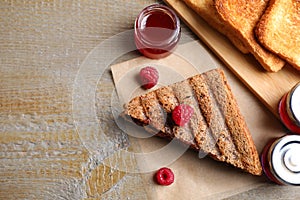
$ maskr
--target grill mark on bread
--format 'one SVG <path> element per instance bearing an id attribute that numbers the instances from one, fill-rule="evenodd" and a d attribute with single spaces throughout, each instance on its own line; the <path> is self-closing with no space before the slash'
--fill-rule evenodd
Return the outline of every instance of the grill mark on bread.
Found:
<path id="1" fill-rule="evenodd" d="M 230 132 L 231 128 L 229 123 L 228 125 L 228 119 L 232 117 L 231 114 L 229 117 L 227 111 L 226 113 L 227 102 L 231 103 L 231 101 L 227 96 L 227 92 L 223 90 L 217 89 L 219 88 L 223 85 L 222 81 L 219 76 L 220 75 L 211 71 L 206 74 L 204 74 L 204 76 L 209 87 L 210 98 L 215 101 L 217 111 L 215 111 L 214 115 L 220 119 L 221 119 L 225 120 L 220 123 L 221 122 L 215 122 L 213 123 L 218 123 L 218 125 L 223 127 L 217 127 L 212 124 L 212 128 L 220 129 L 220 134 L 218 139 L 218 143 L 221 149 L 219 150 L 221 151 L 223 156 L 225 156 L 225 161 L 231 163 L 232 163 L 236 166 L 243 167 L 243 163 L 239 160 L 240 155 L 237 151 L 237 145 L 235 139 L 234 141 L 234 136 L 235 135 Z M 230 159 L 232 155 L 236 159 L 232 160 Z"/>
<path id="2" fill-rule="evenodd" d="M 129 102 L 125 108 L 127 113 L 130 113 L 131 118 L 138 119 L 141 123 L 145 124 L 149 123 L 149 122 L 144 110 L 144 107 L 142 106 L 140 97 L 135 97 Z"/>
<path id="3" fill-rule="evenodd" d="M 179 104 L 177 99 L 174 95 L 172 88 L 168 86 L 164 86 L 166 87 L 159 88 L 156 90 L 155 91 L 158 98 L 158 100 L 167 113 L 171 113 L 175 107 Z"/>
<path id="4" fill-rule="evenodd" d="M 231 163 L 234 163 L 241 167 L 240 157 L 239 153 L 236 148 L 235 144 L 232 139 L 232 137 L 226 124 L 226 117 L 222 112 L 215 96 L 214 91 L 220 91 L 226 93 L 222 90 L 214 88 L 217 85 L 214 83 L 209 83 L 209 85 L 206 81 L 207 81 L 204 74 L 203 77 L 205 80 L 205 83 L 207 87 L 207 96 L 209 104 L 212 109 L 210 117 L 209 115 L 209 120 L 210 120 L 208 125 L 214 134 L 217 145 L 218 143 L 219 150 L 221 154 L 217 159 Z"/>
<path id="5" fill-rule="evenodd" d="M 170 139 L 170 140 L 174 138 L 175 136 L 173 131 L 172 128 L 175 125 L 170 120 L 170 116 L 172 111 L 178 104 L 178 102 L 176 98 L 173 94 L 172 90 L 169 86 L 165 86 L 165 87 L 158 88 L 158 89 L 154 91 L 158 100 L 158 101 L 163 109 L 165 110 L 166 114 L 166 119 L 165 123 L 164 132 L 160 131 L 159 135 L 161 135 L 166 138 Z"/>
<path id="6" fill-rule="evenodd" d="M 166 119 L 166 115 L 160 104 L 154 91 L 153 91 L 146 94 L 140 96 L 142 106 L 143 106 L 145 113 L 145 114 L 150 121 L 149 125 L 158 130 L 159 131 L 160 130 L 164 132 L 165 123 Z"/>
<path id="7" fill-rule="evenodd" d="M 217 71 L 211 71 L 205 74 L 204 75 L 209 85 L 223 88 L 223 90 L 215 89 L 210 90 L 212 91 L 217 102 L 225 118 L 225 121 L 234 144 L 236 149 L 240 153 L 239 161 L 230 160 L 230 163 L 240 168 L 245 169 L 250 172 L 255 173 L 261 172 L 261 168 L 259 158 L 252 152 L 257 152 L 244 119 L 241 114 L 236 101 L 230 88 L 226 80 L 225 75 L 223 71 L 219 70 L 219 74 Z M 242 133 L 248 133 L 246 134 L 240 134 Z M 253 163 L 258 163 L 254 165 Z"/>
<path id="8" fill-rule="evenodd" d="M 195 140 L 195 135 L 198 134 L 195 129 L 196 124 L 198 119 L 196 117 L 195 112 L 197 109 L 197 107 L 195 107 L 195 100 L 193 103 L 193 98 L 192 94 L 191 89 L 186 79 L 183 81 L 170 85 L 174 93 L 174 95 L 177 99 L 180 105 L 181 104 L 187 104 L 194 108 L 194 113 L 191 118 L 188 124 L 182 127 L 176 126 L 174 128 L 174 134 L 178 137 L 184 140 L 189 141 L 199 149 L 200 146 L 199 146 Z"/>
<path id="9" fill-rule="evenodd" d="M 196 114 L 197 114 L 198 121 L 203 122 L 198 125 L 198 130 L 203 130 L 202 126 L 205 125 L 205 129 L 204 134 L 195 134 L 195 140 L 204 151 L 204 153 L 206 152 L 210 152 L 210 154 L 219 158 L 220 158 L 220 153 L 217 142 L 216 141 L 216 133 L 213 133 L 209 125 L 211 123 L 211 119 L 212 107 L 210 103 L 210 101 L 208 97 L 207 88 L 201 75 L 197 75 L 188 79 L 189 83 L 196 101 L 197 101 L 197 110 Z"/>
<path id="10" fill-rule="evenodd" d="M 150 125 L 150 119 L 146 114 L 144 106 L 142 104 L 142 100 L 140 96 L 137 97 L 134 97 L 127 105 L 125 108 L 126 112 L 131 114 L 129 116 L 123 117 L 129 122 L 133 122 L 138 125 L 144 127 L 145 130 L 150 133 L 154 135 L 157 134 L 157 135 L 162 137 L 163 135 L 158 133 L 158 129 Z"/>

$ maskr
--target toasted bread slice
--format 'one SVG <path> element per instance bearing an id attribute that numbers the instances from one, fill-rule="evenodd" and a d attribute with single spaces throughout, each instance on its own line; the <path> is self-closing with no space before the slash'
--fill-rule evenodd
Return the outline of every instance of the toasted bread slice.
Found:
<path id="1" fill-rule="evenodd" d="M 128 120 L 136 122 L 152 132 L 156 133 L 160 136 L 170 138 L 175 138 L 186 144 L 190 145 L 194 149 L 206 153 L 216 160 L 228 163 L 255 175 L 260 175 L 262 170 L 257 151 L 244 119 L 241 114 L 236 101 L 228 84 L 223 71 L 219 69 L 215 69 L 202 74 L 197 75 L 180 82 L 165 86 L 140 96 L 133 98 L 125 107 L 124 115 Z M 189 122 L 184 126 L 177 126 L 173 121 L 171 115 L 174 108 L 180 104 L 188 104 L 194 108 L 194 112 Z"/>
<path id="2" fill-rule="evenodd" d="M 268 1 L 264 0 L 215 0 L 215 6 L 218 13 L 224 23 L 235 31 L 236 35 L 239 39 L 243 41 L 247 48 L 254 56 L 262 66 L 265 70 L 273 72 L 279 71 L 286 63 L 276 55 L 267 50 L 260 45 L 256 40 L 254 33 L 254 29 L 260 18 L 263 14 L 267 6 Z"/>
<path id="3" fill-rule="evenodd" d="M 257 26 L 256 31 L 256 35 L 258 39 L 266 48 L 282 57 L 284 59 L 297 69 L 300 70 L 300 0 L 270 0 L 268 7 L 266 11 L 260 20 Z"/>
<path id="4" fill-rule="evenodd" d="M 233 31 L 223 24 L 219 16 L 218 15 L 216 10 L 214 6 L 214 1 L 212 0 L 183 0 L 186 4 L 189 7 L 193 10 L 202 18 L 212 27 L 227 37 L 241 52 L 245 54 L 249 53 L 249 50 L 248 50 L 240 39 L 236 37 Z"/>

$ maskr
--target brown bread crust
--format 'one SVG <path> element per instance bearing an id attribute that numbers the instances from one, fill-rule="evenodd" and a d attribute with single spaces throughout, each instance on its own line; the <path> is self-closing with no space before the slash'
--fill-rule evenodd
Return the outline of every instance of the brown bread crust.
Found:
<path id="1" fill-rule="evenodd" d="M 206 116 L 206 121 L 209 128 L 216 142 L 216 146 L 218 147 L 220 154 L 214 157 L 218 160 L 229 162 L 231 162 L 228 160 L 232 159 L 231 163 L 235 163 L 236 166 L 240 165 L 238 157 L 239 153 L 236 149 L 229 132 L 225 122 L 225 118 L 222 113 L 222 109 L 221 111 L 212 91 L 217 89 L 213 87 L 210 87 L 215 85 L 215 83 L 212 85 L 209 84 L 205 77 L 208 72 L 202 75 L 190 78 L 190 80 L 196 79 L 195 82 L 200 81 L 199 78 L 205 81 L 207 89 L 205 96 L 208 102 L 204 103 L 207 107 L 209 107 L 210 112 Z M 203 97 L 203 91 L 199 95 L 197 86 L 195 88 L 195 93 L 199 100 L 200 104 Z M 205 112 L 207 109 L 200 109 Z"/>
<path id="2" fill-rule="evenodd" d="M 216 71 L 210 71 L 204 74 L 208 84 L 210 86 L 214 96 L 225 119 L 225 122 L 233 142 L 238 153 L 236 156 L 238 157 L 240 162 L 236 162 L 234 156 L 228 158 L 230 163 L 249 172 L 253 174 L 260 175 L 262 171 L 258 154 L 254 143 L 249 130 L 243 117 L 240 111 L 237 103 L 234 97 L 230 87 L 226 79 L 224 72 L 220 70 Z M 219 88 L 223 88 L 223 90 L 217 89 Z M 236 152 L 232 152 L 233 156 Z M 224 136 L 226 140 L 227 136 Z"/>
<path id="3" fill-rule="evenodd" d="M 183 0 L 186 4 L 188 6 L 193 10 L 207 22 L 208 24 L 219 32 L 226 36 L 241 52 L 245 54 L 249 53 L 249 51 L 245 45 L 240 39 L 235 36 L 235 32 L 231 30 L 231 29 L 224 25 L 221 20 L 217 13 L 216 9 L 214 6 L 214 1 L 212 0 Z"/>
<path id="4" fill-rule="evenodd" d="M 297 69 L 300 70 L 300 11 L 300 0 L 270 0 L 268 7 L 264 14 L 257 25 L 255 32 L 258 39 L 261 44 L 271 51 L 279 55 Z"/>
<path id="5" fill-rule="evenodd" d="M 272 53 L 259 44 L 256 40 L 254 32 L 256 25 L 263 14 L 267 6 L 268 1 L 266 0 L 214 0 L 216 9 L 220 17 L 225 24 L 233 30 L 235 31 L 235 36 L 239 38 L 246 46 L 249 50 L 262 66 L 266 70 L 272 72 L 276 72 L 280 70 L 286 63 L 276 55 Z"/>
<path id="6" fill-rule="evenodd" d="M 141 122 L 146 122 L 144 127 L 149 130 L 156 129 L 159 136 L 171 139 L 176 138 L 184 143 L 189 145 L 194 149 L 208 154 L 216 160 L 226 162 L 255 175 L 260 175 L 262 171 L 257 151 L 250 133 L 242 116 L 227 81 L 223 71 L 219 69 L 215 69 L 192 77 L 186 80 L 166 86 L 134 98 L 126 105 L 124 114 Z M 182 127 L 176 126 L 171 119 L 171 111 L 178 105 L 183 103 L 194 107 L 194 113 L 189 123 Z"/>

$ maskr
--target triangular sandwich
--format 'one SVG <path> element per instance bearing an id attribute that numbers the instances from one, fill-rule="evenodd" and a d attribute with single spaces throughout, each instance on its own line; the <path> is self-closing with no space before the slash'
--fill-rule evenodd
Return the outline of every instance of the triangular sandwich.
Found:
<path id="1" fill-rule="evenodd" d="M 176 138 L 196 150 L 206 153 L 216 160 L 228 163 L 243 170 L 255 175 L 261 175 L 262 169 L 257 151 L 248 128 L 226 79 L 224 72 L 220 69 L 215 69 L 204 73 L 196 75 L 183 81 L 159 88 L 134 98 L 125 106 L 124 117 L 132 120 L 150 131 L 156 130 L 158 136 L 170 138 Z M 172 119 L 172 112 L 177 105 L 188 105 L 193 108 L 193 113 L 189 121 L 183 126 L 176 125 Z"/>

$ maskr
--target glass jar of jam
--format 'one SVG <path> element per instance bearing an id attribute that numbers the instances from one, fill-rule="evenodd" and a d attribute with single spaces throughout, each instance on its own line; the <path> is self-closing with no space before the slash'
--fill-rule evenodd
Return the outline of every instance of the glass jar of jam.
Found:
<path id="1" fill-rule="evenodd" d="M 283 185 L 296 185 L 300 186 L 300 158 L 299 154 L 300 150 L 300 135 L 287 135 L 280 138 L 274 139 L 269 142 L 265 147 L 261 155 L 261 159 L 263 170 L 266 176 L 272 181 L 278 184 Z"/>
<path id="2" fill-rule="evenodd" d="M 298 134 L 300 134 L 300 83 L 298 83 L 287 93 L 284 95 L 280 101 L 279 106 L 279 115 L 282 122 L 291 132 Z"/>
<path id="3" fill-rule="evenodd" d="M 168 7 L 160 4 L 153 4 L 143 9 L 136 19 L 134 27 L 134 37 L 136 46 L 139 51 L 145 56 L 150 58 L 157 59 L 162 58 L 167 56 L 174 50 L 178 43 L 181 34 L 180 21 L 174 11 Z"/>

